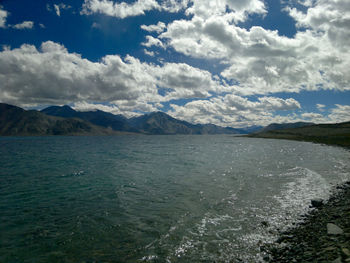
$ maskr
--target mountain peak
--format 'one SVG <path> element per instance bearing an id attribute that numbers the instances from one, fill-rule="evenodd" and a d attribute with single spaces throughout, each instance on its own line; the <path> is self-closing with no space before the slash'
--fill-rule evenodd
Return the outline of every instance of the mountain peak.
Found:
<path id="1" fill-rule="evenodd" d="M 77 112 L 69 106 L 67 105 L 63 105 L 65 106 L 50 106 L 40 111 L 45 114 L 58 117 L 71 118 L 77 117 Z"/>

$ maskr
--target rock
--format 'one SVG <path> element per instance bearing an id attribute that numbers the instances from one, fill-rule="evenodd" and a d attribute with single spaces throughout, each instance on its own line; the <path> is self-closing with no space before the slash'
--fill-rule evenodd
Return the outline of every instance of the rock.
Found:
<path id="1" fill-rule="evenodd" d="M 342 263 L 341 257 L 338 257 L 338 258 L 332 261 L 332 263 Z"/>
<path id="2" fill-rule="evenodd" d="M 327 233 L 330 235 L 340 235 L 344 233 L 344 232 L 341 228 L 336 225 L 332 223 L 328 223 L 327 226 Z"/>
<path id="3" fill-rule="evenodd" d="M 269 227 L 270 226 L 269 222 L 265 221 L 262 221 L 261 224 L 263 227 Z"/>
<path id="4" fill-rule="evenodd" d="M 345 256 L 350 257 L 350 253 L 349 249 L 346 248 L 342 248 L 342 251 Z"/>
<path id="5" fill-rule="evenodd" d="M 337 249 L 334 247 L 328 247 L 323 250 L 325 251 L 332 251 Z"/>
<path id="6" fill-rule="evenodd" d="M 323 200 L 319 199 L 313 199 L 315 200 L 311 200 L 311 206 L 317 208 L 322 206 L 323 204 Z"/>
<path id="7" fill-rule="evenodd" d="M 269 262 L 270 260 L 270 256 L 268 255 L 266 256 L 264 256 L 263 259 L 264 261 Z"/>

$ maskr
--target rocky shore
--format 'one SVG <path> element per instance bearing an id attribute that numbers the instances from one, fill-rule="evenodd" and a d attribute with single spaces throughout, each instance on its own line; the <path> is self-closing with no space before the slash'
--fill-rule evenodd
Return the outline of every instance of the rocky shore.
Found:
<path id="1" fill-rule="evenodd" d="M 336 187 L 331 197 L 328 201 L 314 200 L 311 205 L 315 208 L 309 214 L 304 216 L 303 222 L 296 227 L 281 233 L 279 239 L 274 243 L 270 244 L 266 244 L 260 247 L 261 251 L 265 254 L 264 260 L 267 262 L 304 262 L 333 263 L 350 262 L 350 182 L 348 182 Z"/>

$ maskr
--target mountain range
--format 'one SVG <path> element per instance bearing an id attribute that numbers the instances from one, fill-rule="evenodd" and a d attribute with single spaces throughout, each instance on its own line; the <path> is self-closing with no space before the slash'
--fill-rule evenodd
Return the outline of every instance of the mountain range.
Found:
<path id="1" fill-rule="evenodd" d="M 163 112 L 155 112 L 131 118 L 127 118 L 122 115 L 117 115 L 99 110 L 81 112 L 75 110 L 67 105 L 63 106 L 50 106 L 40 111 L 34 110 L 25 110 L 16 106 L 0 103 L 0 135 L 109 135 L 130 133 L 141 134 L 157 134 L 161 135 L 186 134 L 246 134 L 259 132 L 264 133 L 271 131 L 305 127 L 314 125 L 313 123 L 299 122 L 295 123 L 271 124 L 265 127 L 255 126 L 239 129 L 228 127 L 222 127 L 212 124 L 194 124 L 184 121 L 176 119 Z"/>
<path id="2" fill-rule="evenodd" d="M 117 115 L 99 110 L 82 112 L 77 111 L 66 105 L 64 106 L 51 106 L 40 111 L 51 116 L 69 118 L 78 118 L 82 120 L 87 121 L 95 125 L 100 126 L 114 130 L 119 131 L 148 134 L 165 134 L 169 135 L 176 134 L 240 134 L 245 133 L 241 130 L 227 127 L 222 127 L 212 124 L 207 124 L 203 125 L 199 124 L 192 124 L 188 122 L 176 119 L 163 112 L 155 112 L 143 115 L 137 117 L 127 118 L 122 115 Z"/>
<path id="3" fill-rule="evenodd" d="M 14 136 L 25 136 L 30 135 L 34 136 L 45 135 L 88 135 L 92 134 L 99 135 L 107 135 L 118 134 L 118 132 L 91 124 L 91 123 L 79 119 L 71 118 L 65 118 L 49 116 L 43 113 L 33 110 L 27 111 L 18 107 L 6 104 L 0 103 L 0 135 L 7 136 L 13 135 Z"/>
<path id="4" fill-rule="evenodd" d="M 122 115 L 117 115 L 99 110 L 82 112 L 76 111 L 67 105 L 63 106 L 51 106 L 40 111 L 32 110 L 27 110 L 11 105 L 0 103 L 0 135 L 89 135 L 87 134 L 98 135 L 104 134 L 108 135 L 126 133 L 157 134 L 233 134 L 240 134 L 245 133 L 245 131 L 228 127 L 222 127 L 212 124 L 192 124 L 188 122 L 176 119 L 162 112 L 155 112 L 128 119 Z"/>

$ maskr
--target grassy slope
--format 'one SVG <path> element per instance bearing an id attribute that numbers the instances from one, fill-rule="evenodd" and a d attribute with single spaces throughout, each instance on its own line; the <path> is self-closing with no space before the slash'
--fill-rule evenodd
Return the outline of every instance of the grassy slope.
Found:
<path id="1" fill-rule="evenodd" d="M 249 137 L 262 138 L 285 139 L 304 141 L 308 141 L 318 143 L 320 143 L 350 147 L 350 122 L 343 122 L 345 123 L 329 124 L 321 124 L 315 125 L 299 128 L 295 128 L 262 132 L 248 135 Z"/>

